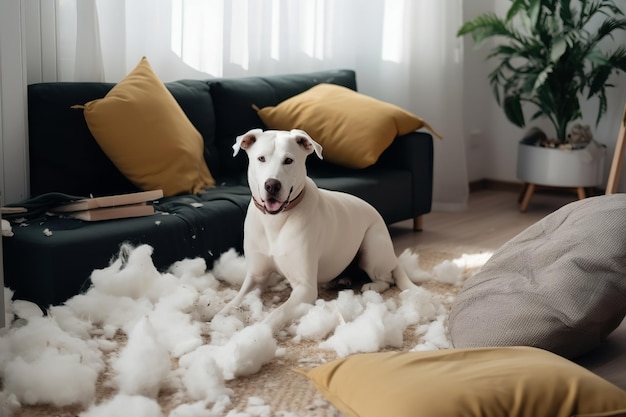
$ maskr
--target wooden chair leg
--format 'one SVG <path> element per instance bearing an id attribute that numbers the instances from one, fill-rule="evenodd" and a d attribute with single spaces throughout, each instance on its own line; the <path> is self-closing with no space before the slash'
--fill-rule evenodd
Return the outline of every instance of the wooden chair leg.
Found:
<path id="1" fill-rule="evenodd" d="M 585 199 L 586 197 L 586 191 L 584 187 L 578 187 L 577 190 L 577 192 L 579 200 Z"/>
<path id="2" fill-rule="evenodd" d="M 522 213 L 526 211 L 531 198 L 534 192 L 535 188 L 535 184 L 527 184 L 527 187 L 525 187 L 525 191 L 520 205 L 520 212 L 523 212 Z"/>
<path id="3" fill-rule="evenodd" d="M 423 229 L 423 215 L 422 215 L 415 217 L 413 220 L 413 230 L 416 231 L 422 231 Z"/>

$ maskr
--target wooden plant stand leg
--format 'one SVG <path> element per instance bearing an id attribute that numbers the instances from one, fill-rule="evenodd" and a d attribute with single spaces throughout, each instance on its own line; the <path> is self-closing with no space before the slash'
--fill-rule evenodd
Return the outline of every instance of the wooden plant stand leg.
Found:
<path id="1" fill-rule="evenodd" d="M 523 197 L 520 204 L 520 212 L 523 212 L 522 213 L 526 211 L 531 198 L 535 190 L 535 184 L 527 183 L 529 184 L 525 184 Z"/>
<path id="2" fill-rule="evenodd" d="M 521 204 L 528 188 L 529 184 L 530 183 L 523 183 L 522 186 L 522 188 L 518 197 L 518 203 Z"/>
<path id="3" fill-rule="evenodd" d="M 413 230 L 416 231 L 422 231 L 423 229 L 423 215 L 422 215 L 415 217 L 413 220 Z"/>

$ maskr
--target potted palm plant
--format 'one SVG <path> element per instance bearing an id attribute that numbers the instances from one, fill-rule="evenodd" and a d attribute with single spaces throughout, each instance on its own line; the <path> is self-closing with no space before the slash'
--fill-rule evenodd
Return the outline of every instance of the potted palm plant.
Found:
<path id="1" fill-rule="evenodd" d="M 580 146 L 568 142 L 570 138 L 580 139 L 580 132 L 590 134 L 573 123 L 582 118 L 581 101 L 596 98 L 598 102 L 596 127 L 608 109 L 606 89 L 613 86 L 610 78 L 626 68 L 626 47 L 623 43 L 611 49 L 614 31 L 626 30 L 626 19 L 621 9 L 611 0 L 512 0 L 506 16 L 500 17 L 493 13 L 486 13 L 464 23 L 457 32 L 457 36 L 471 35 L 475 43 L 479 46 L 489 39 L 495 40 L 487 59 L 496 61 L 497 65 L 488 76 L 498 105 L 502 107 L 508 120 L 522 128 L 526 126 L 527 112 L 533 111 L 528 119 L 547 118 L 554 128 L 556 136 L 552 138 L 534 127 L 520 143 L 518 149 L 518 178 L 526 183 L 566 187 L 592 187 L 602 184 L 605 149 L 594 142 Z M 538 147 L 536 142 L 547 143 L 547 147 Z"/>

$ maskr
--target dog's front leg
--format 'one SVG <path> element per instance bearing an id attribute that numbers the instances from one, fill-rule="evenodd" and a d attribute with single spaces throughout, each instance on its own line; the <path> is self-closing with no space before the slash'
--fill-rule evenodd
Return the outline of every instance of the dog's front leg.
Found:
<path id="1" fill-rule="evenodd" d="M 232 308 L 239 306 L 242 302 L 245 296 L 259 285 L 258 283 L 251 274 L 247 274 L 244 280 L 240 289 L 234 298 L 223 307 L 216 315 L 226 315 L 230 312 Z"/>
<path id="2" fill-rule="evenodd" d="M 312 282 L 300 282 L 296 284 L 292 284 L 292 290 L 288 299 L 281 305 L 276 308 L 265 318 L 264 322 L 270 326 L 275 334 L 285 325 L 299 318 L 299 309 L 303 303 L 312 304 L 316 301 L 318 293 L 317 282 L 310 283 Z"/>
<path id="3" fill-rule="evenodd" d="M 246 295 L 255 289 L 266 285 L 268 280 L 275 268 L 268 257 L 262 255 L 254 252 L 253 254 L 249 255 L 247 261 L 248 263 L 246 275 L 241 287 L 235 297 L 222 308 L 216 315 L 226 315 L 230 312 L 232 308 L 238 307 L 242 302 Z"/>

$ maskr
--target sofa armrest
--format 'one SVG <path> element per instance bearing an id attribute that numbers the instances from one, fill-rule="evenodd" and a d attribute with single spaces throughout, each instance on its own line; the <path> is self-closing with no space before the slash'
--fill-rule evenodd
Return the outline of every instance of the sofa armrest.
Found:
<path id="1" fill-rule="evenodd" d="M 412 207 L 414 218 L 431 212 L 433 185 L 433 163 L 434 153 L 433 138 L 431 134 L 424 132 L 415 131 L 405 135 L 399 136 L 393 142 L 380 157 L 376 164 L 379 168 L 392 167 L 406 169 L 411 172 L 413 188 L 411 191 L 412 197 Z"/>

